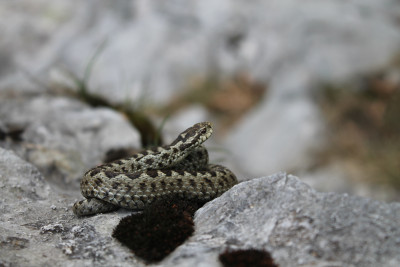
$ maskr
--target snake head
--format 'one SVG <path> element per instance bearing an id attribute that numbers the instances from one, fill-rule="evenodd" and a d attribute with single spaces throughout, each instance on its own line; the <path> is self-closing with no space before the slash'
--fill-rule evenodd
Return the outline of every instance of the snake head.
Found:
<path id="1" fill-rule="evenodd" d="M 208 139 L 211 136 L 212 132 L 212 127 L 210 122 L 202 122 L 196 124 L 182 132 L 172 143 L 171 146 L 173 146 L 178 145 L 181 150 L 185 149 L 189 147 L 194 147 L 198 146 Z"/>

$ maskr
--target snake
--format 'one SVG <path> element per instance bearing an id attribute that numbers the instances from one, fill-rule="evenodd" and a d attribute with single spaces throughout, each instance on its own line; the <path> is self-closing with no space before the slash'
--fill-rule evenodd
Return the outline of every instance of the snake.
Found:
<path id="1" fill-rule="evenodd" d="M 76 216 L 83 216 L 109 212 L 122 208 L 139 211 L 144 209 L 157 200 L 179 196 L 184 199 L 207 202 L 221 195 L 239 182 L 233 172 L 224 166 L 209 163 L 208 151 L 203 144 L 211 135 L 213 131 L 211 122 L 201 122 L 195 124 L 184 131 L 169 145 L 155 147 L 141 151 L 129 157 L 103 164 L 89 170 L 84 174 L 80 184 L 81 193 L 84 199 L 74 203 L 72 210 Z"/>

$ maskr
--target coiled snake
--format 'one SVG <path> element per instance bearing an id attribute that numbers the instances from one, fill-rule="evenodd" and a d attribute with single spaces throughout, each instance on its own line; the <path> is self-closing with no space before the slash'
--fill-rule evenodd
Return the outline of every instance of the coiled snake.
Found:
<path id="1" fill-rule="evenodd" d="M 208 163 L 208 153 L 202 143 L 208 139 L 212 133 L 211 123 L 203 122 L 194 125 L 183 132 L 168 146 L 162 146 L 140 152 L 131 157 L 98 166 L 86 172 L 81 182 L 81 192 L 85 199 L 74 203 L 73 212 L 79 216 L 112 211 L 120 207 L 135 210 L 141 210 L 155 200 L 176 195 L 189 199 L 207 201 L 217 197 L 237 183 L 235 175 L 225 167 Z"/>

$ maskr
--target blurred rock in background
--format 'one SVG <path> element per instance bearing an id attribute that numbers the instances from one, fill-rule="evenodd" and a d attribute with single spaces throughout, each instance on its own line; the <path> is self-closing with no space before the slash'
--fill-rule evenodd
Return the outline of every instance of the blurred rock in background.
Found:
<path id="1" fill-rule="evenodd" d="M 103 162 L 132 154 L 143 147 L 171 142 L 182 130 L 200 121 L 212 121 L 215 135 L 206 143 L 212 162 L 225 164 L 236 173 L 241 183 L 199 210 L 194 218 L 196 229 L 194 235 L 162 262 L 160 266 L 182 266 L 195 265 L 220 266 L 217 255 L 227 249 L 265 249 L 279 266 L 399 266 L 399 203 L 382 203 L 400 200 L 400 2 L 396 0 L 268 1 L 222 0 L 218 1 L 156 0 L 86 0 L 63 0 L 10 1 L 2 0 L 0 7 L 0 266 L 146 266 L 143 262 L 110 236 L 121 218 L 132 212 L 125 210 L 83 218 L 76 217 L 71 210 L 72 204 L 82 198 L 78 183 L 86 170 Z"/>
<path id="2" fill-rule="evenodd" d="M 326 191 L 346 192 L 387 200 L 399 199 L 399 163 L 393 160 L 398 156 L 399 139 L 391 138 L 391 145 L 370 142 L 369 129 L 358 126 L 360 116 L 350 117 L 354 120 L 329 120 L 339 114 L 344 117 L 354 104 L 348 104 L 346 99 L 355 98 L 354 103 L 374 86 L 385 93 L 384 100 L 379 94 L 371 95 L 379 104 L 371 103 L 373 115 L 360 108 L 359 112 L 366 121 L 376 120 L 390 128 L 391 124 L 383 119 L 393 104 L 392 99 L 398 98 L 400 33 L 399 26 L 400 6 L 396 0 L 330 1 L 216 1 L 127 1 L 2 1 L 0 8 L 0 28 L 2 37 L 0 41 L 0 87 L 2 100 L 15 107 L 2 108 L 0 122 L 9 126 L 18 122 L 18 113 L 28 112 L 40 121 L 44 115 L 39 111 L 19 108 L 22 103 L 12 102 L 16 95 L 31 95 L 31 99 L 67 88 L 77 90 L 81 86 L 113 103 L 124 103 L 147 114 L 158 126 L 167 115 L 165 129 L 169 141 L 181 130 L 200 120 L 212 120 L 216 128 L 215 147 L 226 149 L 213 159 L 222 160 L 237 172 L 240 179 L 245 180 L 283 170 L 299 175 L 315 188 Z M 351 143 L 362 140 L 361 144 L 345 151 L 346 156 L 331 150 L 343 144 L 343 139 Z M 391 155 L 378 164 L 367 155 L 373 155 L 378 145 L 380 155 Z M 375 125 L 372 131 L 379 132 L 375 140 L 388 138 Z M 338 94 L 334 104 L 326 94 Z M 390 152 L 381 151 L 383 147 L 393 148 Z M 375 85 L 364 83 L 375 79 Z M 52 113 L 52 107 L 44 113 Z M 91 164 L 85 159 L 85 167 Z"/>

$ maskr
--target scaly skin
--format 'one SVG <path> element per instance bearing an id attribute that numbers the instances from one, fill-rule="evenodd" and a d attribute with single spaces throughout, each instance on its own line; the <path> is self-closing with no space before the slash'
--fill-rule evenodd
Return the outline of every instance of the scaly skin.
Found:
<path id="1" fill-rule="evenodd" d="M 101 165 L 86 172 L 81 182 L 81 191 L 85 199 L 75 203 L 73 207 L 74 214 L 80 216 L 112 211 L 121 207 L 134 210 L 142 210 L 154 200 L 176 196 L 202 201 L 207 201 L 217 197 L 238 183 L 235 175 L 228 169 L 219 165 L 208 164 L 208 152 L 202 145 L 212 134 L 211 123 L 203 122 L 194 125 L 180 134 L 170 145 L 143 151 L 128 158 Z"/>

